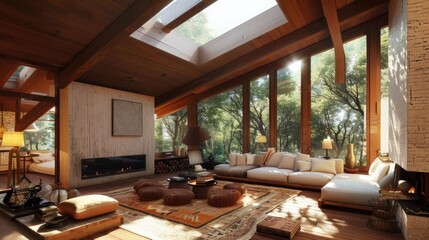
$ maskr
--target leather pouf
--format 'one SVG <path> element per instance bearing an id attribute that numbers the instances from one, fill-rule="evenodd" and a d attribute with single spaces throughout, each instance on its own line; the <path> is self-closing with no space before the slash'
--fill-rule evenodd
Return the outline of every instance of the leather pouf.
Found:
<path id="1" fill-rule="evenodd" d="M 216 207 L 225 207 L 234 205 L 241 197 L 241 195 L 240 191 L 233 189 L 221 189 L 217 188 L 209 191 L 207 198 L 209 206 L 210 205 Z"/>
<path id="2" fill-rule="evenodd" d="M 177 188 L 173 188 L 175 189 L 170 189 L 166 190 L 164 196 L 163 195 L 164 204 L 167 205 L 176 206 L 188 204 L 191 202 L 194 197 L 194 193 L 190 190 Z"/>
<path id="3" fill-rule="evenodd" d="M 138 192 L 139 199 L 142 201 L 150 201 L 157 200 L 163 198 L 165 190 L 163 187 L 158 187 L 148 186 L 150 187 L 145 187 L 141 188 Z"/>
<path id="4" fill-rule="evenodd" d="M 226 184 L 222 187 L 225 189 L 232 189 L 237 190 L 242 194 L 244 194 L 246 190 L 246 186 L 245 188 L 244 184 L 238 183 L 228 183 L 230 184 Z"/>
<path id="5" fill-rule="evenodd" d="M 146 179 L 142 179 L 138 181 L 134 184 L 134 189 L 137 193 L 142 187 L 164 187 L 162 183 L 157 181 L 153 181 Z"/>

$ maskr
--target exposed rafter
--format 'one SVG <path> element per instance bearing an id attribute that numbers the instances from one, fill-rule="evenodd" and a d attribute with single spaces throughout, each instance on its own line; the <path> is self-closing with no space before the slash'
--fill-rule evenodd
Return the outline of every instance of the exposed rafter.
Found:
<path id="1" fill-rule="evenodd" d="M 48 84 L 47 79 L 47 71 L 38 69 L 27 67 L 21 71 L 20 75 L 18 79 L 17 86 L 16 90 L 20 92 L 29 93 L 34 89 L 41 85 Z"/>
<path id="2" fill-rule="evenodd" d="M 343 85 L 346 81 L 346 72 L 345 59 L 345 55 L 341 33 L 340 25 L 338 17 L 336 8 L 335 1 L 329 0 L 321 0 L 323 9 L 324 15 L 327 21 L 328 26 L 331 38 L 333 43 L 335 56 L 335 82 Z"/>
<path id="3" fill-rule="evenodd" d="M 172 0 L 152 0 L 150 1 L 136 1 L 120 16 L 102 32 L 91 42 L 57 75 L 56 80 L 59 87 L 64 88 L 82 75 L 92 67 L 112 50 L 118 42 L 127 37 L 157 13 Z"/>
<path id="4" fill-rule="evenodd" d="M 55 103 L 51 102 L 40 102 L 35 106 L 20 119 L 17 119 L 16 123 L 15 124 L 15 131 L 23 131 L 30 125 L 41 117 L 47 112 L 55 106 Z"/>
<path id="5" fill-rule="evenodd" d="M 194 16 L 204 9 L 212 4 L 217 1 L 215 0 L 192 1 L 188 0 L 189 1 L 178 1 L 174 3 L 170 9 L 174 9 L 169 12 L 165 13 L 171 15 L 171 21 L 163 23 L 164 25 L 162 28 L 163 31 L 168 33 L 180 25 Z"/>
<path id="6" fill-rule="evenodd" d="M 10 78 L 17 69 L 19 66 L 19 64 L 9 62 L 4 60 L 0 60 L 0 87 L 1 89 L 4 85 Z"/>
<path id="7" fill-rule="evenodd" d="M 239 57 L 224 65 L 198 78 L 191 82 L 176 89 L 174 89 L 156 98 L 155 103 L 156 108 L 160 107 L 170 101 L 184 96 L 209 83 L 218 79 L 232 75 L 232 72 L 240 70 L 257 63 L 261 59 L 265 58 L 274 52 L 276 52 L 287 48 L 296 42 L 309 37 L 326 32 L 328 34 L 327 25 L 325 19 L 321 18 L 303 27 L 280 38 L 253 51 L 246 55 Z M 382 0 L 377 0 L 371 1 L 361 0 L 342 8 L 338 12 L 339 22 L 345 22 L 352 18 L 372 9 L 381 6 L 386 6 L 386 2 Z"/>
<path id="8" fill-rule="evenodd" d="M 56 98 L 52 97 L 39 95 L 24 93 L 15 92 L 11 91 L 0 90 L 0 96 L 4 96 L 14 98 L 21 98 L 29 100 L 39 101 L 50 102 L 54 103 Z"/>
<path id="9" fill-rule="evenodd" d="M 319 14 L 312 14 L 309 16 L 305 14 L 305 13 L 313 11 L 317 13 L 322 12 L 320 4 L 320 0 L 312 0 L 311 9 L 309 7 L 311 6 L 303 6 L 308 2 L 300 0 L 290 0 L 286 1 L 282 0 L 277 0 L 278 5 L 287 19 L 290 24 L 297 28 L 301 27 L 315 20 L 310 17 L 311 16 L 319 16 Z"/>

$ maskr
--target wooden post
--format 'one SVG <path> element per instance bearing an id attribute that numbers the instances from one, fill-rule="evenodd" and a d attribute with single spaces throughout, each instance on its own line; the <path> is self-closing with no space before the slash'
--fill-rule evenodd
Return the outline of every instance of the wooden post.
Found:
<path id="1" fill-rule="evenodd" d="M 311 154 L 311 56 L 308 56 L 303 59 L 302 58 L 301 73 L 301 153 Z"/>

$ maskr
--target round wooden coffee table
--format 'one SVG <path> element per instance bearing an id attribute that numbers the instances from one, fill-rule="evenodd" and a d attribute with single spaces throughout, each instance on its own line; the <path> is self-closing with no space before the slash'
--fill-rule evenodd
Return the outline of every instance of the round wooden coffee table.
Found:
<path id="1" fill-rule="evenodd" d="M 210 189 L 217 184 L 217 181 L 215 180 L 204 183 L 197 183 L 197 181 L 195 180 L 190 180 L 192 181 L 188 181 L 188 185 L 192 186 L 192 190 L 194 194 L 196 199 L 206 199 L 207 197 L 207 195 Z"/>

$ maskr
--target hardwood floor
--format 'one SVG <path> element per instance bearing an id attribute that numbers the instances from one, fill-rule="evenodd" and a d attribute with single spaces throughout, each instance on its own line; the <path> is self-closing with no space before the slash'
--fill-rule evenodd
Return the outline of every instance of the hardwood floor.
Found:
<path id="1" fill-rule="evenodd" d="M 388 233 L 376 231 L 371 229 L 366 226 L 370 213 L 366 212 L 342 208 L 325 208 L 321 209 L 318 207 L 317 200 L 320 196 L 320 191 L 313 191 L 303 190 L 300 195 L 280 206 L 270 213 L 270 215 L 281 216 L 285 216 L 301 219 L 301 230 L 295 235 L 294 239 L 302 239 L 306 240 L 311 239 L 369 239 L 373 240 L 390 239 L 404 239 L 401 233 Z M 139 179 L 129 179 L 124 181 L 94 186 L 86 187 L 79 189 L 81 194 L 100 193 L 133 185 Z M 147 239 L 119 228 L 92 237 L 91 239 Z M 158 174 L 153 176 L 147 177 L 158 180 L 164 180 L 170 176 L 175 175 L 173 172 L 168 174 Z M 255 235 L 251 240 L 261 240 L 274 239 L 263 236 Z M 5 223 L 18 231 L 22 231 L 12 222 Z M 25 232 L 24 235 L 18 234 L 19 237 L 25 237 Z M 0 239 L 4 239 L 4 235 L 0 235 Z M 0 234 L 2 234 L 3 230 L 0 230 Z"/>
<path id="2" fill-rule="evenodd" d="M 27 172 L 29 173 L 26 173 L 26 177 L 30 179 L 31 182 L 35 183 L 39 183 L 41 178 L 43 183 L 54 184 L 54 176 L 43 174 L 31 172 Z M 0 172 L 0 190 L 3 189 L 7 188 L 7 171 L 4 171 Z"/>

